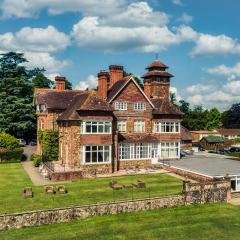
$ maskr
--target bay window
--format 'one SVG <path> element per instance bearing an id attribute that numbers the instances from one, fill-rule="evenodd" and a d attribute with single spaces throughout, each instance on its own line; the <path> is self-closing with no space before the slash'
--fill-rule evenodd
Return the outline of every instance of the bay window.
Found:
<path id="1" fill-rule="evenodd" d="M 158 143 L 123 143 L 119 144 L 119 159 L 122 160 L 131 160 L 150 159 L 154 158 L 165 159 L 177 159 L 179 158 L 180 148 L 180 143 L 178 142 L 162 142 Z"/>
<path id="2" fill-rule="evenodd" d="M 134 132 L 138 132 L 138 133 L 146 131 L 145 130 L 145 122 L 142 120 L 135 120 L 134 123 Z"/>
<path id="3" fill-rule="evenodd" d="M 111 161 L 111 145 L 86 145 L 84 146 L 83 147 L 83 162 L 86 163 L 110 163 Z"/>
<path id="4" fill-rule="evenodd" d="M 154 132 L 159 133 L 180 133 L 180 123 L 178 122 L 155 122 L 154 125 Z"/>
<path id="5" fill-rule="evenodd" d="M 97 134 L 106 133 L 111 133 L 112 131 L 112 122 L 110 121 L 82 121 L 82 133 L 88 134 L 91 133 Z"/>

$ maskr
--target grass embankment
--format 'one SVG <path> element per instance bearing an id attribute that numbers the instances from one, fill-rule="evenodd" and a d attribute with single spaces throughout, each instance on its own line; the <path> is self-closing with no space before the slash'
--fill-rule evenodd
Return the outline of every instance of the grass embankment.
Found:
<path id="1" fill-rule="evenodd" d="M 76 205 L 89 204 L 99 202 L 107 202 L 117 200 L 143 198 L 148 197 L 160 196 L 179 194 L 182 189 L 182 182 L 180 179 L 164 174 L 152 174 L 132 176 L 115 177 L 119 184 L 127 184 L 136 182 L 139 179 L 145 181 L 147 188 L 145 189 L 132 189 L 126 189 L 114 191 L 109 187 L 110 178 L 87 179 L 81 180 L 72 183 L 64 184 L 68 190 L 68 193 L 63 195 L 46 195 L 44 192 L 44 186 L 33 186 L 28 176 L 25 172 L 20 163 L 10 163 L 8 164 L 0 164 L 0 214 L 7 213 L 20 212 L 32 210 L 46 209 Z M 22 195 L 22 189 L 25 187 L 33 187 L 34 198 L 24 199 Z"/>
<path id="2" fill-rule="evenodd" d="M 212 204 L 210 205 L 196 205 L 167 209 L 162 209 L 145 212 L 141 212 L 89 218 L 82 221 L 78 221 L 60 224 L 51 225 L 0 232 L 0 240 L 40 240 L 44 239 L 51 240 L 81 240 L 79 239 L 90 240 L 94 239 L 103 240 L 139 240 L 191 240 L 214 240 L 218 239 L 225 240 L 240 240 L 240 210 L 239 206 L 235 206 L 224 204 Z"/>

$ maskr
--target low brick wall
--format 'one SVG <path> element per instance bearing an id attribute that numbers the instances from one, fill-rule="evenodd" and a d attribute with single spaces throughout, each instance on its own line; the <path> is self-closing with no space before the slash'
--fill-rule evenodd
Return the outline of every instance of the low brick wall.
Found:
<path id="1" fill-rule="evenodd" d="M 183 191 L 181 195 L 134 200 L 123 201 L 77 206 L 47 210 L 43 210 L 27 212 L 12 214 L 0 215 L 0 230 L 5 230 L 26 227 L 66 222 L 84 219 L 91 216 L 98 216 L 131 212 L 144 211 L 162 208 L 194 204 L 200 204 L 218 202 L 228 202 L 231 197 L 231 188 L 230 179 L 225 179 L 223 180 L 216 180 L 208 182 L 194 183 L 187 181 L 183 181 Z"/>
<path id="2" fill-rule="evenodd" d="M 104 203 L 72 207 L 67 208 L 63 208 L 48 210 L 35 211 L 20 213 L 5 215 L 0 215 L 0 230 L 4 230 L 11 229 L 34 226 L 38 226 L 42 225 L 58 223 L 67 222 L 74 220 L 79 220 L 87 218 L 91 216 L 100 216 L 108 214 L 114 214 L 132 212 L 151 210 L 160 208 L 171 207 L 179 206 L 184 205 L 184 197 L 181 195 L 167 197 L 146 199 L 141 200 L 125 201 L 120 202 Z"/>

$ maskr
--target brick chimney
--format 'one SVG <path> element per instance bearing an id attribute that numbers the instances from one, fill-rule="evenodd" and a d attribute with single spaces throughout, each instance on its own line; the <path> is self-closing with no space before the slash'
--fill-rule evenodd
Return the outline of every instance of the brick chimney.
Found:
<path id="1" fill-rule="evenodd" d="M 144 83 L 144 92 L 149 99 L 151 96 L 151 87 L 150 82 L 149 84 L 146 80 Z"/>
<path id="2" fill-rule="evenodd" d="M 98 94 L 99 98 L 104 99 L 102 100 L 106 100 L 107 96 L 108 84 L 108 76 L 109 76 L 108 72 L 104 71 L 102 71 L 98 73 Z"/>
<path id="3" fill-rule="evenodd" d="M 65 90 L 65 79 L 66 81 L 65 77 L 57 76 L 55 78 L 55 89 L 60 90 Z"/>
<path id="4" fill-rule="evenodd" d="M 123 77 L 123 66 L 115 65 L 111 65 L 109 66 L 110 76 L 110 82 L 109 87 L 110 87 L 116 82 L 119 80 L 121 80 Z"/>

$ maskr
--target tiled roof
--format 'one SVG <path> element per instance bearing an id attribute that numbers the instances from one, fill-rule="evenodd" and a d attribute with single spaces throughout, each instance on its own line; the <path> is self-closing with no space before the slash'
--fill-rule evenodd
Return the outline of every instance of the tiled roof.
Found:
<path id="1" fill-rule="evenodd" d="M 155 108 L 153 111 L 153 114 L 161 114 L 178 115 L 183 115 L 183 114 L 180 109 L 173 104 L 169 101 L 165 99 L 151 99 L 151 101 L 153 104 Z"/>
<path id="2" fill-rule="evenodd" d="M 146 73 L 141 77 L 144 78 L 151 76 L 158 76 L 169 77 L 173 77 L 175 76 L 165 71 L 155 70 L 151 71 L 150 71 Z"/>
<path id="3" fill-rule="evenodd" d="M 183 126 L 181 126 L 181 140 L 185 141 L 184 140 L 186 141 L 187 140 L 192 140 L 192 138 L 191 134 L 189 130 Z"/>
<path id="4" fill-rule="evenodd" d="M 99 98 L 94 94 L 85 92 L 86 93 L 79 94 L 74 97 L 67 108 L 58 118 L 58 120 L 79 120 L 80 114 L 79 116 L 80 112 L 78 111 L 87 111 L 91 110 L 98 111 L 110 111 L 112 110 L 110 106 L 107 102 L 102 100 Z"/>
<path id="5" fill-rule="evenodd" d="M 219 136 L 210 135 L 202 138 L 203 139 L 204 139 L 209 143 L 223 143 L 224 142 L 224 138 L 223 138 Z"/>
<path id="6" fill-rule="evenodd" d="M 123 86 L 132 76 L 130 75 L 131 76 L 127 76 L 123 78 L 124 79 L 118 81 L 108 90 L 108 94 L 107 101 L 111 100 L 118 92 Z"/>
<path id="7" fill-rule="evenodd" d="M 34 95 L 34 103 L 37 104 L 46 104 L 46 107 L 50 109 L 62 109 L 60 110 L 66 109 L 71 100 L 77 95 L 85 92 L 86 91 L 78 90 L 61 90 L 49 89 L 36 89 Z"/>
<path id="8" fill-rule="evenodd" d="M 159 139 L 155 136 L 152 134 L 119 134 L 119 139 L 118 137 L 119 142 L 131 143 L 148 142 L 159 142 Z"/>
<path id="9" fill-rule="evenodd" d="M 222 135 L 240 135 L 240 129 L 233 129 L 221 128 L 217 130 L 219 131 L 218 132 Z"/>
<path id="10" fill-rule="evenodd" d="M 196 134 L 210 134 L 208 135 L 214 134 L 218 134 L 218 132 L 216 131 L 202 130 L 197 130 L 195 131 L 190 131 L 191 133 Z"/>
<path id="11" fill-rule="evenodd" d="M 155 61 L 151 63 L 151 64 L 146 67 L 146 69 L 154 68 L 155 67 L 168 68 L 168 66 L 158 60 L 155 60 Z"/>

